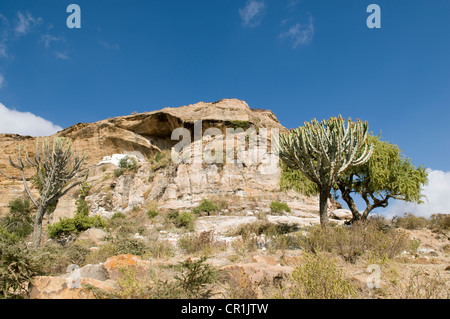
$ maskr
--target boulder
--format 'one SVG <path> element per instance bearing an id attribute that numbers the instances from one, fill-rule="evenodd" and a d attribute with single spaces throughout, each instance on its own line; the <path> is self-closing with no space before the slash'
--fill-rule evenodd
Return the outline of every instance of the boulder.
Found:
<path id="1" fill-rule="evenodd" d="M 108 234 L 104 231 L 100 229 L 94 228 L 90 228 L 82 233 L 78 236 L 77 240 L 88 240 L 93 242 L 97 245 L 101 245 L 104 244 L 104 240 L 105 238 Z"/>
<path id="2" fill-rule="evenodd" d="M 103 264 L 97 264 L 93 265 L 89 264 L 79 269 L 75 269 L 69 273 L 63 276 L 63 277 L 68 278 L 73 278 L 77 276 L 79 276 L 82 278 L 89 278 L 101 281 L 105 281 L 109 279 L 110 279 L 109 275 L 105 268 Z"/>
<path id="3" fill-rule="evenodd" d="M 230 280 L 237 282 L 240 282 L 243 276 L 248 278 L 252 282 L 256 284 L 260 284 L 266 281 L 272 284 L 276 284 L 284 278 L 288 277 L 292 272 L 294 268 L 290 266 L 270 265 L 263 263 L 250 263 L 246 264 L 239 264 L 227 266 L 220 268 L 220 270 L 227 274 Z"/>
<path id="4" fill-rule="evenodd" d="M 333 219 L 342 220 L 348 220 L 352 219 L 353 216 L 350 210 L 346 209 L 337 209 L 335 210 L 334 210 L 329 213 L 329 217 Z"/>
<path id="5" fill-rule="evenodd" d="M 241 226 L 246 224 L 250 224 L 258 221 L 258 218 L 253 216 L 204 216 L 196 219 L 194 226 L 195 231 L 197 232 L 214 231 L 217 235 L 222 235 L 239 228 Z"/>
<path id="6" fill-rule="evenodd" d="M 104 268 L 105 268 L 108 274 L 109 278 L 116 280 L 121 277 L 123 273 L 130 270 L 135 272 L 137 278 L 146 278 L 149 274 L 151 263 L 148 261 L 143 260 L 138 256 L 133 255 L 129 254 L 120 255 L 108 258 L 104 264 Z"/>
<path id="7" fill-rule="evenodd" d="M 94 293 L 85 286 L 88 285 L 103 290 L 110 291 L 115 288 L 114 282 L 110 281 L 101 281 L 90 278 L 80 278 L 79 282 L 74 282 L 72 278 L 44 276 L 33 277 L 31 282 L 29 296 L 30 299 L 95 299 Z"/>
<path id="8" fill-rule="evenodd" d="M 320 224 L 320 220 L 319 216 L 308 218 L 292 216 L 268 216 L 267 219 L 270 222 L 276 224 L 282 224 L 290 226 L 305 227 L 313 225 Z"/>
<path id="9" fill-rule="evenodd" d="M 264 255 L 257 255 L 252 257 L 253 261 L 257 263 L 261 263 L 269 265 L 274 266 L 280 263 L 279 259 L 274 256 Z"/>

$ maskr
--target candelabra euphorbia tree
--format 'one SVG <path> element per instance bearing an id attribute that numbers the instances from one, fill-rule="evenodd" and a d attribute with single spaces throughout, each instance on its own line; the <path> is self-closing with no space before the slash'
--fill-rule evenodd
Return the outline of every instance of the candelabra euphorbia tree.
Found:
<path id="1" fill-rule="evenodd" d="M 22 180 L 25 190 L 32 203 L 36 208 L 36 212 L 34 224 L 33 245 L 36 247 L 40 245 L 43 218 L 48 211 L 49 207 L 56 204 L 58 200 L 72 189 L 86 181 L 89 171 L 82 168 L 86 160 L 86 156 L 79 156 L 71 150 L 72 143 L 70 139 L 66 138 L 55 137 L 51 147 L 49 142 L 45 140 L 42 146 L 42 151 L 39 150 L 39 143 L 37 142 L 34 156 L 30 157 L 27 151 L 23 161 L 22 156 L 22 149 L 19 147 L 17 159 L 15 163 L 9 156 L 9 162 L 12 167 L 20 171 L 20 177 L 13 177 L 6 175 L 0 170 L 0 174 L 10 179 Z M 26 167 L 34 168 L 36 172 L 34 180 L 38 186 L 41 198 L 35 199 L 28 186 L 28 182 L 32 178 L 27 178 L 25 172 Z"/>
<path id="2" fill-rule="evenodd" d="M 364 164 L 371 156 L 373 147 L 367 143 L 368 129 L 368 123 L 360 121 L 359 119 L 355 122 L 350 119 L 346 120 L 340 116 L 319 122 L 315 119 L 301 127 L 280 135 L 278 148 L 280 158 L 289 168 L 300 170 L 304 175 L 318 186 L 320 203 L 320 221 L 322 226 L 328 226 L 328 218 L 327 205 L 331 190 L 342 175 L 348 168 Z"/>

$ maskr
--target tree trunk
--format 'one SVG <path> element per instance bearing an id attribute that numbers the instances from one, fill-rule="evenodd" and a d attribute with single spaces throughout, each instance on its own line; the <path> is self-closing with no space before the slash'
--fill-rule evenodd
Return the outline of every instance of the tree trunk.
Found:
<path id="1" fill-rule="evenodd" d="M 377 207 L 373 205 L 371 205 L 367 207 L 366 208 L 363 213 L 361 219 L 363 220 L 367 220 L 369 213 L 375 208 Z M 381 207 L 380 205 L 379 207 Z"/>
<path id="2" fill-rule="evenodd" d="M 45 214 L 46 208 L 42 206 L 39 206 L 37 211 L 36 214 L 34 223 L 33 240 L 33 245 L 36 249 L 40 246 L 42 230 L 42 222 L 44 214 Z"/>
<path id="3" fill-rule="evenodd" d="M 319 211 L 320 217 L 320 222 L 322 227 L 327 227 L 328 225 L 328 197 L 329 199 L 331 189 L 321 189 L 320 192 L 320 198 L 319 196 L 320 204 L 320 213 Z"/>
<path id="4" fill-rule="evenodd" d="M 344 187 L 340 185 L 339 184 L 339 188 L 341 192 L 342 198 L 345 201 L 349 208 L 352 213 L 352 218 L 349 222 L 350 224 L 357 221 L 361 220 L 361 215 L 353 199 L 350 195 L 350 191 Z"/>

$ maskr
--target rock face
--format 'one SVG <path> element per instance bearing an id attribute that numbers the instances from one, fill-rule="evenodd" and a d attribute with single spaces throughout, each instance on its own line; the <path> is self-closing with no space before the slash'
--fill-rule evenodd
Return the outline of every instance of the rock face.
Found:
<path id="1" fill-rule="evenodd" d="M 80 123 L 58 132 L 55 136 L 70 137 L 73 142 L 73 149 L 80 153 L 87 153 L 91 176 L 98 177 L 98 164 L 104 157 L 116 154 L 132 154 L 143 161 L 159 152 L 170 149 L 180 141 L 171 139 L 172 131 L 177 128 L 184 128 L 190 132 L 192 138 L 196 137 L 196 121 L 202 120 L 200 135 L 213 128 L 225 134 L 227 128 L 239 126 L 259 129 L 263 128 L 285 130 L 270 110 L 252 109 L 243 101 L 232 99 L 226 99 L 213 103 L 201 103 L 175 108 L 166 108 L 156 111 L 108 119 L 93 123 Z M 164 170 L 152 173 L 144 164 L 134 180 L 126 175 L 118 180 L 113 198 L 114 208 L 123 207 L 131 207 L 149 200 L 160 200 L 170 207 L 184 206 L 186 201 L 195 202 L 202 196 L 235 194 L 252 196 L 252 191 L 269 193 L 277 189 L 277 182 L 274 176 L 264 174 L 265 166 L 260 164 L 247 167 L 243 165 L 208 165 L 200 164 L 180 164 L 170 171 Z M 37 138 L 8 134 L 0 134 L 0 169 L 10 176 L 17 176 L 18 172 L 8 164 L 8 155 L 16 159 L 17 145 L 21 145 L 33 156 Z M 9 200 L 23 195 L 23 186 L 20 181 L 12 181 L 0 176 L 0 215 L 6 214 Z M 60 200 L 55 216 L 59 217 L 70 216 L 69 211 L 75 209 L 76 191 Z M 211 141 L 211 136 L 196 141 L 196 145 Z M 153 182 L 149 183 L 149 175 L 154 173 Z M 35 172 L 28 170 L 27 175 L 32 176 Z M 212 140 L 218 140 L 216 135 Z M 97 211 L 103 209 L 98 206 Z"/>
<path id="2" fill-rule="evenodd" d="M 121 277 L 123 273 L 129 270 L 135 272 L 137 278 L 144 278 L 148 276 L 151 265 L 149 261 L 142 260 L 139 256 L 130 255 L 129 253 L 125 255 L 121 255 L 108 258 L 104 264 L 104 268 L 105 268 L 109 278 L 115 280 Z"/>
<path id="3" fill-rule="evenodd" d="M 113 281 L 101 281 L 90 278 L 81 278 L 79 283 L 72 282 L 69 278 L 59 277 L 39 276 L 41 277 L 34 277 L 31 283 L 29 298 L 32 299 L 95 299 L 95 297 L 91 291 L 85 288 L 86 284 L 103 290 L 109 291 L 115 288 Z"/>
<path id="4" fill-rule="evenodd" d="M 114 118 L 92 123 L 80 123 L 55 134 L 73 139 L 73 147 L 78 153 L 87 153 L 90 174 L 88 182 L 94 187 L 87 198 L 90 208 L 90 214 L 108 218 L 117 212 L 128 213 L 136 206 L 143 206 L 156 202 L 159 209 L 180 210 L 192 208 L 205 198 L 225 199 L 236 209 L 247 209 L 252 215 L 262 212 L 254 209 L 268 207 L 273 200 L 283 201 L 299 213 L 317 213 L 318 199 L 291 192 L 280 191 L 278 160 L 272 148 L 272 134 L 286 130 L 271 111 L 251 108 L 244 102 L 234 99 L 226 99 L 213 103 L 201 102 L 197 104 Z M 36 138 L 4 134 L 0 138 L 0 168 L 8 175 L 18 174 L 7 164 L 7 155 L 16 156 L 16 147 L 19 143 L 33 155 Z M 170 160 L 164 165 L 156 166 L 147 160 L 159 152 L 170 154 L 171 148 L 183 139 L 172 140 L 172 131 L 182 127 L 193 140 L 186 143 L 186 148 L 178 153 L 180 161 L 174 162 Z M 23 185 L 18 181 L 12 182 L 0 176 L 0 216 L 6 214 L 9 201 L 23 194 Z M 73 217 L 76 208 L 77 190 L 61 198 L 55 211 L 51 217 L 50 223 L 58 221 L 60 217 Z M 112 160 L 125 154 L 132 155 L 138 159 L 138 170 L 134 173 L 125 173 L 117 178 L 113 176 L 117 167 Z M 250 130 L 234 135 L 226 134 L 228 129 L 239 127 Z M 202 127 L 195 123 L 202 119 Z M 227 147 L 232 144 L 231 154 Z M 28 175 L 32 176 L 33 172 L 29 170 Z"/>
<path id="5" fill-rule="evenodd" d="M 98 245 L 102 245 L 104 242 L 105 237 L 108 235 L 106 232 L 100 229 L 92 228 L 90 228 L 79 235 L 77 239 L 78 241 L 87 240 L 91 241 L 95 244 Z"/>

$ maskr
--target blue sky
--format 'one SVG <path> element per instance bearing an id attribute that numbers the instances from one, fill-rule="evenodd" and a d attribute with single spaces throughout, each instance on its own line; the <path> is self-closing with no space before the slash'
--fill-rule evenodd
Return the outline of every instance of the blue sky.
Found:
<path id="1" fill-rule="evenodd" d="M 251 107 L 271 109 L 287 128 L 296 127 L 313 118 L 321 119 L 340 114 L 366 120 L 375 133 L 382 131 L 382 139 L 396 143 L 414 163 L 444 173 L 450 171 L 450 150 L 448 118 L 450 114 L 450 0 L 399 0 L 391 1 L 369 0 L 195 0 L 188 1 L 108 0 L 0 0 L 0 99 L 3 128 L 1 132 L 18 130 L 18 125 L 8 125 L 7 120 L 26 118 L 36 124 L 26 126 L 45 128 L 50 131 L 82 122 L 92 122 L 115 116 L 185 105 L 201 101 L 210 102 L 226 98 L 244 99 Z M 68 29 L 66 7 L 74 2 L 81 7 L 81 29 Z M 368 29 L 366 7 L 373 3 L 380 5 L 382 29 Z"/>

